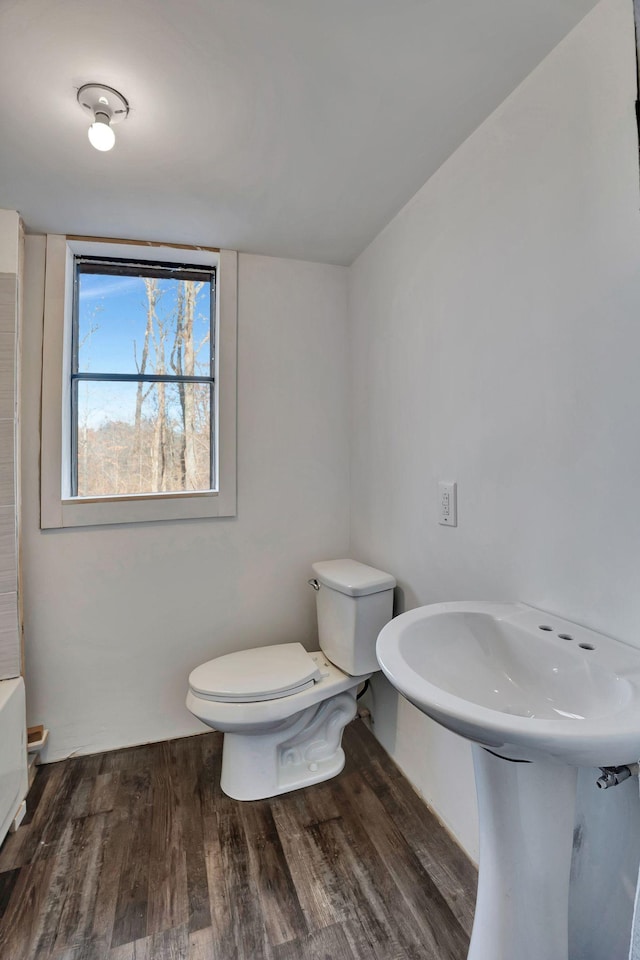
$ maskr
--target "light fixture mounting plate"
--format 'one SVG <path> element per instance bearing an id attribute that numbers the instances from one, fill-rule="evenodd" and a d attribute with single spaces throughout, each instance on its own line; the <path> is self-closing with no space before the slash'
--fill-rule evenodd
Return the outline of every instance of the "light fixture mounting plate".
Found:
<path id="1" fill-rule="evenodd" d="M 78 103 L 93 117 L 98 113 L 104 113 L 109 116 L 111 125 L 119 122 L 127 117 L 129 110 L 129 104 L 123 95 L 113 88 L 106 85 L 95 83 L 87 83 L 80 87 L 77 94 Z"/>

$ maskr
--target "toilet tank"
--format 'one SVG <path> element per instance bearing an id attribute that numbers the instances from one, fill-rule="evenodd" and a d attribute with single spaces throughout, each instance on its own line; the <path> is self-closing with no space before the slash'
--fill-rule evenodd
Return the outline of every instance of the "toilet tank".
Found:
<path id="1" fill-rule="evenodd" d="M 336 666 L 349 675 L 356 676 L 374 672 L 380 669 L 375 653 L 377 637 L 383 626 L 393 617 L 393 592 L 396 582 L 392 576 L 374 568 L 350 559 L 316 562 L 312 567 L 317 586 L 316 599 L 320 647 L 327 658 Z"/>

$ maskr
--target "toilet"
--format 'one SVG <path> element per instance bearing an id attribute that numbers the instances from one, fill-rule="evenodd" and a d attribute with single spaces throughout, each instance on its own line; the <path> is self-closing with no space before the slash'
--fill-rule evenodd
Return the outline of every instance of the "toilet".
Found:
<path id="1" fill-rule="evenodd" d="M 352 559 L 317 562 L 312 567 L 314 579 L 307 581 L 315 588 L 320 650 L 309 652 L 298 642 L 252 648 L 219 657 L 196 667 L 190 675 L 186 707 L 205 724 L 224 733 L 221 788 L 229 796 L 238 800 L 253 800 L 271 797 L 329 779 L 342 771 L 345 759 L 341 743 L 344 726 L 355 717 L 357 689 L 379 668 L 375 653 L 376 641 L 381 628 L 392 618 L 394 577 Z"/>

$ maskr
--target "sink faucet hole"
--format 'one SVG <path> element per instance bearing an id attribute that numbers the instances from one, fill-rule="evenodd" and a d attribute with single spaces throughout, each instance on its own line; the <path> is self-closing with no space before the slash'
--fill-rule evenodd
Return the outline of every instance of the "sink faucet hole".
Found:
<path id="1" fill-rule="evenodd" d="M 547 625 L 539 625 L 539 629 L 543 631 L 552 632 L 553 628 L 551 626 Z"/>
<path id="2" fill-rule="evenodd" d="M 581 649 L 593 651 L 595 648 L 592 644 L 586 643 L 580 643 L 579 646 Z"/>
<path id="3" fill-rule="evenodd" d="M 560 633 L 562 634 L 558 634 L 558 635 L 560 639 L 569 640 L 574 640 L 573 636 L 565 633 Z"/>

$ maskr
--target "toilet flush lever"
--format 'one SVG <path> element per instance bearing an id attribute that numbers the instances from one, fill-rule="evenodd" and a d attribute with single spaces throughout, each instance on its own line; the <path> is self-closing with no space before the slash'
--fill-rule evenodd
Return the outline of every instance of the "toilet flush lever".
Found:
<path id="1" fill-rule="evenodd" d="M 310 586 L 316 591 L 320 591 L 320 585 L 317 579 L 314 578 L 307 581 Z"/>

